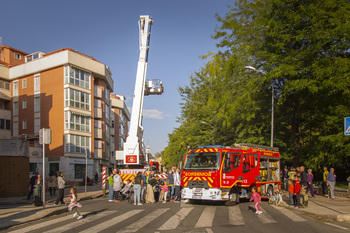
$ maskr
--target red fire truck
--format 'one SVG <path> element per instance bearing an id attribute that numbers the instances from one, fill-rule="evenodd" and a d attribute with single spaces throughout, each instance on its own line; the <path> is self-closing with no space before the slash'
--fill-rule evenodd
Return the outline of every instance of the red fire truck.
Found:
<path id="1" fill-rule="evenodd" d="M 277 148 L 241 143 L 231 147 L 220 146 L 216 145 L 212 146 L 201 146 L 197 149 L 190 150 L 183 158 L 183 168 L 181 173 L 182 177 L 181 183 L 182 189 L 182 198 L 193 200 L 208 200 L 227 201 L 226 205 L 234 205 L 239 202 L 239 198 L 251 198 L 251 187 L 256 187 L 261 197 L 267 199 L 276 192 L 281 189 L 280 172 L 280 154 Z"/>

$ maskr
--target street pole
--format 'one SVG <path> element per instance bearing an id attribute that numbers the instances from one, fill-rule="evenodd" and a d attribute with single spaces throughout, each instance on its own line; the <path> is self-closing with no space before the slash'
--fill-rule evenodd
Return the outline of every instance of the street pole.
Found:
<path id="1" fill-rule="evenodd" d="M 86 161 L 86 165 L 85 180 L 85 196 L 87 196 L 87 149 L 85 149 L 85 155 Z"/>
<path id="2" fill-rule="evenodd" d="M 42 173 L 43 183 L 42 191 L 43 199 L 43 208 L 45 208 L 45 139 L 46 141 L 45 137 L 45 133 L 43 133 L 43 146 L 42 144 L 43 148 L 43 175 Z M 43 128 L 43 132 L 45 132 L 45 128 Z"/>
<path id="3" fill-rule="evenodd" d="M 272 91 L 272 96 L 271 117 L 271 141 L 270 146 L 273 147 L 274 135 L 274 81 L 272 78 L 272 85 L 271 83 Z M 261 73 L 265 76 L 267 76 L 265 72 L 258 70 L 254 67 L 250 66 L 245 66 L 246 69 L 249 69 L 254 71 L 257 72 Z"/>

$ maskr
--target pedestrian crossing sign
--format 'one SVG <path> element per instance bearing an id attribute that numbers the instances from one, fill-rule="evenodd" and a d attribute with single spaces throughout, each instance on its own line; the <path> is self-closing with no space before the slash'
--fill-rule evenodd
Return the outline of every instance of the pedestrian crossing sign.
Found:
<path id="1" fill-rule="evenodd" d="M 350 117 L 345 117 L 344 130 L 344 134 L 348 136 L 350 135 Z"/>

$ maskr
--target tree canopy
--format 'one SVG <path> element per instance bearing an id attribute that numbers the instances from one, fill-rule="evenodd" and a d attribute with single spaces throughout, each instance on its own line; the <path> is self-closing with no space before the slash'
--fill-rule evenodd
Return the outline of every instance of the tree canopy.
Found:
<path id="1" fill-rule="evenodd" d="M 190 84 L 179 88 L 183 101 L 179 118 L 180 126 L 169 135 L 169 143 L 164 152 L 163 159 L 166 166 L 177 164 L 179 155 L 186 153 L 187 147 L 212 144 L 230 145 L 239 142 L 270 145 L 272 84 L 274 89 L 274 145 L 280 148 L 281 154 L 286 163 L 296 165 L 302 164 L 315 169 L 324 165 L 349 164 L 350 138 L 344 135 L 344 117 L 350 116 L 350 58 L 350 10 L 349 0 L 324 0 L 320 1 L 308 0 L 236 0 L 234 6 L 228 6 L 228 11 L 225 16 L 216 15 L 218 23 L 211 38 L 217 41 L 219 52 L 203 56 L 207 63 L 190 77 Z M 245 69 L 246 66 L 256 67 L 256 71 Z"/>

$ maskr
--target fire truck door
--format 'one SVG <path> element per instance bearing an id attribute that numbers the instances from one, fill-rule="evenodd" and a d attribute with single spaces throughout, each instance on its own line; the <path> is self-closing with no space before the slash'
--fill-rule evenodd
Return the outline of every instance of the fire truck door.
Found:
<path id="1" fill-rule="evenodd" d="M 237 180 L 238 180 L 242 173 L 241 152 L 226 152 L 225 156 L 224 157 L 222 173 L 221 186 L 224 187 L 232 187 Z"/>
<path id="2" fill-rule="evenodd" d="M 258 153 L 245 153 L 243 156 L 242 167 L 243 165 L 243 172 L 242 187 L 248 187 L 254 183 L 254 182 L 259 180 L 259 164 L 260 154 Z"/>

